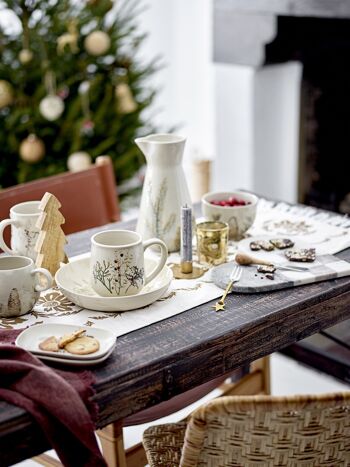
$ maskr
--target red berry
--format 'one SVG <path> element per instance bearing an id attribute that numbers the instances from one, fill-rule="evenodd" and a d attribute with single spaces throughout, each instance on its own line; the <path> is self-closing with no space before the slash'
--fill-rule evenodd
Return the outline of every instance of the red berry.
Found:
<path id="1" fill-rule="evenodd" d="M 245 206 L 251 204 L 251 202 L 249 201 L 241 200 L 233 196 L 231 196 L 227 199 L 219 200 L 212 200 L 210 202 L 209 200 L 210 204 L 217 206 L 226 207 Z"/>

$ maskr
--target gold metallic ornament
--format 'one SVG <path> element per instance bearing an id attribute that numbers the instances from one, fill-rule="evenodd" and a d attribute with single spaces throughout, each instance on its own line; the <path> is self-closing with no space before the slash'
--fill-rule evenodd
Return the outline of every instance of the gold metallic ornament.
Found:
<path id="1" fill-rule="evenodd" d="M 119 83 L 115 89 L 115 95 L 117 99 L 117 108 L 120 114 L 127 114 L 133 112 L 137 110 L 137 104 L 135 101 L 130 88 L 127 83 Z"/>
<path id="2" fill-rule="evenodd" d="M 28 64 L 33 58 L 33 52 L 29 49 L 22 49 L 19 53 L 19 61 L 24 65 Z"/>
<path id="3" fill-rule="evenodd" d="M 86 37 L 84 42 L 84 46 L 86 50 L 90 55 L 97 56 L 104 55 L 109 49 L 111 45 L 111 40 L 107 33 L 103 31 L 97 30 L 92 32 Z"/>
<path id="4" fill-rule="evenodd" d="M 35 163 L 40 161 L 44 157 L 45 153 L 45 146 L 43 141 L 34 134 L 30 134 L 27 138 L 22 141 L 19 148 L 19 153 L 22 160 L 29 163 Z"/>
<path id="5" fill-rule="evenodd" d="M 67 26 L 68 32 L 61 35 L 57 40 L 57 54 L 61 54 L 65 51 L 68 46 L 72 53 L 78 53 L 79 49 L 77 44 L 79 35 L 77 27 L 77 20 L 71 20 Z"/>
<path id="6" fill-rule="evenodd" d="M 13 87 L 12 86 L 8 81 L 4 80 L 0 80 L 0 109 L 10 105 L 13 103 L 14 97 Z"/>

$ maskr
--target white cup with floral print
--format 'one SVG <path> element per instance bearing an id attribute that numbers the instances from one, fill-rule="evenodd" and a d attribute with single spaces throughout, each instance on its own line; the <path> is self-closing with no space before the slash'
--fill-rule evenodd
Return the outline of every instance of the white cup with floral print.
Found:
<path id="1" fill-rule="evenodd" d="M 37 254 L 35 250 L 35 246 L 39 233 L 39 229 L 35 226 L 41 213 L 39 210 L 40 201 L 30 201 L 14 205 L 10 210 L 10 218 L 0 221 L 0 248 L 5 252 L 12 255 L 21 255 L 29 257 L 35 261 Z M 11 226 L 11 248 L 5 243 L 4 236 L 4 231 L 7 226 Z"/>
<path id="2" fill-rule="evenodd" d="M 165 243 L 159 239 L 154 238 L 143 242 L 141 237 L 137 232 L 126 230 L 107 230 L 96 234 L 92 237 L 91 242 L 90 278 L 92 287 L 98 295 L 110 297 L 133 295 L 141 291 L 144 286 L 158 275 L 163 268 L 166 262 L 168 253 Z M 148 247 L 159 245 L 161 254 L 157 266 L 147 275 L 145 274 L 144 263 L 144 252 Z"/>

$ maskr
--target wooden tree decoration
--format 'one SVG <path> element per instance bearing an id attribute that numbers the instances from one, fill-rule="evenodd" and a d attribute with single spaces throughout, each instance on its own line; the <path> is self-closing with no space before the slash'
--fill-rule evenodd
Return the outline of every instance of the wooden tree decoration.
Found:
<path id="1" fill-rule="evenodd" d="M 36 225 L 40 231 L 35 248 L 38 254 L 36 260 L 36 266 L 48 269 L 53 277 L 59 268 L 61 263 L 69 262 L 64 250 L 64 246 L 67 242 L 63 231 L 61 225 L 65 223 L 65 219 L 59 210 L 61 208 L 61 204 L 53 194 L 46 192 L 41 201 L 39 207 L 41 213 Z"/>

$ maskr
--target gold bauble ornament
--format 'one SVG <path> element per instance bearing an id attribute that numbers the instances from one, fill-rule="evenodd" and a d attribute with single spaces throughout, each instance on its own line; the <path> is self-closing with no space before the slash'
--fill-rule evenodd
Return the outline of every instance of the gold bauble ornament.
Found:
<path id="1" fill-rule="evenodd" d="M 111 40 L 106 32 L 97 30 L 92 32 L 86 37 L 84 42 L 84 46 L 86 50 L 90 55 L 97 56 L 104 55 L 109 49 L 111 45 Z"/>
<path id="2" fill-rule="evenodd" d="M 68 157 L 67 163 L 67 168 L 72 172 L 76 172 L 87 169 L 91 166 L 92 162 L 91 156 L 86 152 L 82 151 L 77 152 L 73 153 Z"/>
<path id="3" fill-rule="evenodd" d="M 14 99 L 12 86 L 8 81 L 4 80 L 0 80 L 0 109 L 12 104 Z"/>
<path id="4" fill-rule="evenodd" d="M 117 108 L 120 114 L 127 114 L 133 112 L 137 110 L 137 104 L 135 101 L 130 88 L 127 83 L 119 83 L 115 89 L 115 95 L 117 99 Z"/>
<path id="5" fill-rule="evenodd" d="M 45 146 L 43 141 L 34 134 L 30 134 L 27 138 L 22 141 L 19 148 L 19 153 L 22 160 L 28 163 L 35 163 L 40 161 L 44 157 L 45 151 Z"/>
<path id="6" fill-rule="evenodd" d="M 33 52 L 29 49 L 22 49 L 19 53 L 19 61 L 24 65 L 28 64 L 33 58 Z"/>

